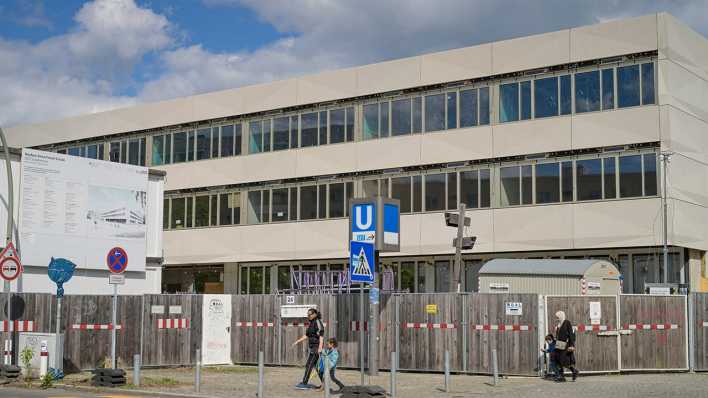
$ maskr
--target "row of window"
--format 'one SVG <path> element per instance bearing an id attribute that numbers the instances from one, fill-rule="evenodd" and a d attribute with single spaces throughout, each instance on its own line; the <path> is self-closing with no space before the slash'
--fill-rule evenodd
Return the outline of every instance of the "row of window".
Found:
<path id="1" fill-rule="evenodd" d="M 149 158 L 145 148 L 146 137 L 119 140 L 60 149 L 58 152 L 104 160 L 102 146 L 109 145 L 108 160 L 139 165 L 149 164 L 154 166 L 198 160 L 274 151 L 419 133 L 471 127 L 490 124 L 492 103 L 498 107 L 498 116 L 494 118 L 500 123 L 622 108 L 656 103 L 655 80 L 655 66 L 653 62 L 614 66 L 511 82 L 503 82 L 496 86 L 468 86 L 416 95 L 407 95 L 333 109 L 309 111 L 217 126 L 151 135 L 152 150 Z M 361 112 L 361 136 L 357 135 L 357 111 Z M 498 96 L 492 101 L 491 87 L 498 87 Z"/>
<path id="2" fill-rule="evenodd" d="M 582 113 L 651 104 L 655 104 L 655 76 L 653 63 L 613 67 L 565 75 L 501 84 L 499 88 L 499 123 L 571 114 L 574 102 L 574 113 Z"/>
<path id="3" fill-rule="evenodd" d="M 252 224 L 347 217 L 349 199 L 356 196 L 382 196 L 399 199 L 402 213 L 411 213 L 450 210 L 456 209 L 461 202 L 468 208 L 504 207 L 583 201 L 618 199 L 657 196 L 657 154 L 652 150 L 630 154 L 607 154 L 555 160 L 538 160 L 509 165 L 494 165 L 453 169 L 449 171 L 433 171 L 375 178 L 361 178 L 344 181 L 313 183 L 210 194 L 198 194 L 185 197 L 165 198 L 164 228 L 171 229 L 231 225 Z"/>

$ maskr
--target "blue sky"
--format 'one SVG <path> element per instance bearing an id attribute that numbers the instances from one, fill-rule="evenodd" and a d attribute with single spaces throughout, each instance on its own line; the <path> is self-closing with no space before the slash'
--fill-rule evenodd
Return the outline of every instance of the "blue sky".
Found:
<path id="1" fill-rule="evenodd" d="M 0 0 L 0 122 L 2 126 L 38 122 L 239 86 L 343 67 L 363 64 L 639 15 L 667 10 L 703 34 L 708 36 L 708 0 L 611 0 L 597 1 L 575 0 L 385 0 L 68 0 Z"/>

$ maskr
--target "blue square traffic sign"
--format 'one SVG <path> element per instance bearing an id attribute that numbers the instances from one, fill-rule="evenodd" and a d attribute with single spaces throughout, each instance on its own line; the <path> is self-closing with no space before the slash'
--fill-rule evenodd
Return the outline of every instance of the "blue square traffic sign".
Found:
<path id="1" fill-rule="evenodd" d="M 373 284 L 375 279 L 375 268 L 376 270 L 374 243 L 351 241 L 350 244 L 350 276 L 351 282 L 360 282 Z"/>

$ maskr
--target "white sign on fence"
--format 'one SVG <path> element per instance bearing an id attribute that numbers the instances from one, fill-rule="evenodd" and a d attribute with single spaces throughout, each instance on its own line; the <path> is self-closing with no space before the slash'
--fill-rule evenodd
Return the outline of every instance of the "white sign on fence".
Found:
<path id="1" fill-rule="evenodd" d="M 164 314 L 165 310 L 165 306 L 163 305 L 152 305 L 151 308 L 151 314 Z"/>
<path id="2" fill-rule="evenodd" d="M 203 322 L 202 351 L 202 361 L 204 365 L 231 364 L 231 337 L 230 333 L 231 325 L 231 295 L 216 295 L 204 294 L 203 299 L 202 318 Z"/>
<path id="3" fill-rule="evenodd" d="M 600 325 L 601 321 L 601 302 L 589 302 L 589 312 L 591 325 Z"/>
<path id="4" fill-rule="evenodd" d="M 502 293 L 509 292 L 511 286 L 507 283 L 490 283 L 489 286 L 490 292 L 495 293 Z"/>
<path id="5" fill-rule="evenodd" d="M 505 305 L 505 314 L 508 316 L 519 316 L 523 315 L 523 303 L 519 302 L 506 302 Z"/>
<path id="6" fill-rule="evenodd" d="M 281 318 L 307 318 L 307 313 L 310 308 L 317 308 L 317 305 L 307 304 L 303 305 L 281 305 Z"/>
<path id="7" fill-rule="evenodd" d="M 176 306 L 169 306 L 169 314 L 182 314 L 182 307 L 178 305 Z"/>

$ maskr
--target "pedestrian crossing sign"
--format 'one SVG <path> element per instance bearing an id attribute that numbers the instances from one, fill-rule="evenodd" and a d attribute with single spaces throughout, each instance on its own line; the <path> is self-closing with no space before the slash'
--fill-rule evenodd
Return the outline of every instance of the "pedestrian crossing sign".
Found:
<path id="1" fill-rule="evenodd" d="M 350 273 L 351 281 L 354 282 L 373 283 L 375 279 L 375 269 L 376 269 L 374 243 L 351 241 L 350 244 Z"/>

